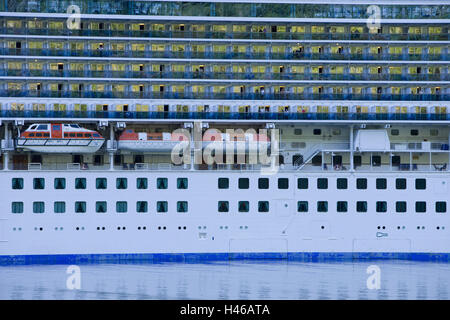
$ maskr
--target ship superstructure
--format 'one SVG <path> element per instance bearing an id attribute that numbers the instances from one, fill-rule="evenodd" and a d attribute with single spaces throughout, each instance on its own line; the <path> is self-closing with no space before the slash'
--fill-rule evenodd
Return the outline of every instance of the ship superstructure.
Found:
<path id="1" fill-rule="evenodd" d="M 449 81 L 450 5 L 445 1 L 431 0 L 363 1 L 343 0 L 219 1 L 39 1 L 0 1 L 0 136 L 1 142 L 0 261 L 28 261 L 121 258 L 150 258 L 175 255 L 183 258 L 276 257 L 438 257 L 447 259 L 450 252 L 448 208 L 450 175 Z"/>

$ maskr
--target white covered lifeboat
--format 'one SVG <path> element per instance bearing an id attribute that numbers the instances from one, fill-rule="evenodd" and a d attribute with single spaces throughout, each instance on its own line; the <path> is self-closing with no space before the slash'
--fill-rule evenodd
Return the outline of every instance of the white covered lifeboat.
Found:
<path id="1" fill-rule="evenodd" d="M 20 137 L 16 141 L 16 146 L 18 149 L 22 149 L 30 151 L 46 153 L 93 153 L 99 150 L 105 140 L 99 133 L 93 130 L 85 129 L 76 124 L 48 123 L 46 124 L 32 124 L 30 127 L 20 134 Z"/>
<path id="2" fill-rule="evenodd" d="M 127 129 L 123 131 L 118 140 L 118 149 L 126 151 L 153 152 L 171 152 L 177 144 L 178 144 L 182 141 L 188 142 L 188 137 L 182 134 L 173 134 L 164 132 L 162 133 L 158 133 L 136 132 L 132 129 Z"/>

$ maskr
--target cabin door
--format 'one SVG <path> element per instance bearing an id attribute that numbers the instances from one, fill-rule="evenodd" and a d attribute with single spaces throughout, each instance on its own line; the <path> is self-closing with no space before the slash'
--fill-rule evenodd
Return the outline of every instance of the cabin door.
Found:
<path id="1" fill-rule="evenodd" d="M 61 139 L 62 137 L 62 125 L 60 124 L 52 124 L 51 127 L 51 137 L 55 139 Z"/>
<path id="2" fill-rule="evenodd" d="M 28 156 L 26 155 L 13 155 L 13 159 L 12 157 L 13 163 L 13 170 L 26 170 L 28 165 Z"/>

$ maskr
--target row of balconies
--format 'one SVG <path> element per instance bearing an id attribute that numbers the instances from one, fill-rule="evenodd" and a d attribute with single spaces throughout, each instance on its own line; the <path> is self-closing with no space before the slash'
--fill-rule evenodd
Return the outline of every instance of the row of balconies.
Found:
<path id="1" fill-rule="evenodd" d="M 20 28 L 12 28 L 4 27 L 0 29 L 0 34 L 24 35 L 71 36 L 110 37 L 128 37 L 151 38 L 173 38 L 196 39 L 233 39 L 266 40 L 331 40 L 335 41 L 352 40 L 383 41 L 446 41 L 450 40 L 450 35 L 448 32 L 436 33 L 422 33 L 418 34 L 414 33 L 388 33 L 350 32 L 338 33 L 328 32 L 324 33 L 276 32 L 265 31 L 257 32 L 221 32 L 207 31 L 203 32 L 191 31 L 165 31 L 143 30 L 71 30 L 67 28 L 57 29 L 46 28 L 42 29 Z"/>
<path id="2" fill-rule="evenodd" d="M 0 110 L 0 117 L 5 118 L 19 118 L 23 117 L 32 118 L 84 118 L 137 119 L 209 119 L 264 120 L 394 120 L 423 121 L 427 120 L 438 121 L 446 121 L 450 120 L 450 114 L 422 113 L 396 113 L 352 112 L 321 112 L 317 113 L 313 112 L 266 112 L 262 111 L 256 112 L 226 112 L 208 111 L 202 112 L 144 111 L 75 111 L 71 110 L 59 111 L 46 110 L 46 111 L 23 110 L 19 111 L 15 110 Z"/>
<path id="3" fill-rule="evenodd" d="M 67 91 L 61 90 L 57 91 L 43 90 L 0 90 L 0 96 L 7 97 L 47 97 L 51 98 L 55 97 L 62 98 L 103 98 L 138 99 L 218 99 L 241 100 L 358 100 L 381 101 L 450 101 L 450 94 L 369 94 L 353 94 L 349 93 L 345 94 L 329 93 L 318 94 L 310 93 L 297 94 L 293 93 L 220 93 L 203 92 L 201 93 L 189 92 L 163 92 L 159 91 L 139 92 L 120 92 L 106 91 L 102 92 L 90 91 Z"/>
<path id="4" fill-rule="evenodd" d="M 49 49 L 11 48 L 0 49 L 0 54 L 5 55 L 44 56 L 88 57 L 97 57 L 101 58 L 116 57 L 143 58 L 167 58 L 190 59 L 244 59 L 279 60 L 379 60 L 389 60 L 394 61 L 398 60 L 415 61 L 447 61 L 450 57 L 444 47 L 441 54 L 431 54 L 424 52 L 421 54 L 411 54 L 407 52 L 401 54 L 379 53 L 372 53 L 368 52 L 360 53 L 350 53 L 343 49 L 342 53 L 319 53 L 296 51 L 287 50 L 283 53 L 269 52 L 269 50 L 263 53 L 257 52 L 221 52 L 205 51 L 197 52 L 188 50 L 176 52 L 170 50 L 160 51 L 144 50 L 140 51 L 136 50 L 115 50 L 99 49 L 93 50 Z"/>
<path id="5" fill-rule="evenodd" d="M 312 73 L 305 71 L 305 73 L 297 73 L 287 72 L 275 73 L 271 72 L 261 73 L 255 73 L 249 72 L 245 73 L 223 72 L 203 72 L 197 71 L 175 72 L 171 71 L 167 72 L 137 71 L 94 71 L 88 70 L 82 71 L 60 70 L 32 70 L 0 69 L 0 76 L 37 77 L 72 77 L 105 78 L 168 79 L 217 79 L 240 80 L 297 80 L 301 81 L 308 80 L 333 81 L 337 80 L 366 81 L 450 81 L 450 76 L 448 73 L 436 74 L 398 74 L 380 73 L 372 74 L 367 72 L 358 74 L 345 73 L 341 74 L 323 73 Z"/>

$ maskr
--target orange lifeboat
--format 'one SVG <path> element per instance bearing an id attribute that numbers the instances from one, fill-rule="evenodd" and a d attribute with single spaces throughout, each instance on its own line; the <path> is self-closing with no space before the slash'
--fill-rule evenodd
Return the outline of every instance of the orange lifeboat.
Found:
<path id="1" fill-rule="evenodd" d="M 16 147 L 23 150 L 46 153 L 92 153 L 98 151 L 103 144 L 105 139 L 96 131 L 83 128 L 76 124 L 49 123 L 43 124 L 33 124 L 20 134 L 20 136 L 16 141 Z"/>

